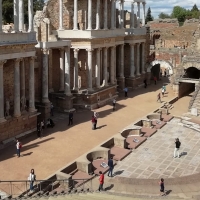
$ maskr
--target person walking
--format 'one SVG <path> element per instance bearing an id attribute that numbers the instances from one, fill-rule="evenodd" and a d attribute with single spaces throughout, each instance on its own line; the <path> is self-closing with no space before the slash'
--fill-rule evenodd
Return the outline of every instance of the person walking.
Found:
<path id="1" fill-rule="evenodd" d="M 147 88 L 147 81 L 145 77 L 144 82 L 144 88 Z"/>
<path id="2" fill-rule="evenodd" d="M 51 111 L 51 116 L 54 116 L 54 107 L 52 101 L 50 106 L 52 107 L 50 107 Z"/>
<path id="3" fill-rule="evenodd" d="M 116 99 L 113 99 L 113 111 L 115 111 L 116 105 Z"/>
<path id="4" fill-rule="evenodd" d="M 69 113 L 69 121 L 68 126 L 73 125 L 73 112 L 71 110 Z"/>
<path id="5" fill-rule="evenodd" d="M 161 196 L 165 195 L 164 184 L 164 179 L 162 177 L 159 182 L 160 188 L 160 194 Z"/>
<path id="6" fill-rule="evenodd" d="M 92 117 L 91 123 L 92 121 L 92 130 L 95 130 L 96 128 L 96 121 L 94 115 Z"/>
<path id="7" fill-rule="evenodd" d="M 43 131 L 45 127 L 45 124 L 43 119 L 40 124 L 40 137 L 44 136 L 43 135 Z"/>
<path id="8" fill-rule="evenodd" d="M 128 88 L 126 86 L 124 89 L 125 97 L 128 97 Z"/>
<path id="9" fill-rule="evenodd" d="M 18 141 L 20 140 L 16 140 L 16 147 L 18 159 L 20 156 L 20 155 L 22 144 Z"/>
<path id="10" fill-rule="evenodd" d="M 110 178 L 110 174 L 112 178 L 113 176 L 113 170 L 114 168 L 113 157 L 110 157 L 109 161 L 108 159 L 108 164 L 109 168 L 108 175 Z"/>
<path id="11" fill-rule="evenodd" d="M 33 186 L 34 184 L 35 179 L 36 181 L 36 176 L 34 172 L 34 168 L 33 170 L 32 168 L 29 176 L 28 179 L 30 182 L 30 191 L 32 192 L 34 188 Z"/>
<path id="12" fill-rule="evenodd" d="M 161 104 L 161 97 L 160 93 L 158 93 L 157 98 L 157 103 L 159 101 Z"/>
<path id="13" fill-rule="evenodd" d="M 98 188 L 99 191 L 103 190 L 104 178 L 104 173 L 103 175 L 102 171 L 99 171 L 100 176 L 99 179 L 99 190 Z"/>
<path id="14" fill-rule="evenodd" d="M 155 86 L 157 83 L 157 78 L 158 77 L 154 76 L 154 80 Z"/>
<path id="15" fill-rule="evenodd" d="M 177 154 L 178 156 L 179 159 L 180 157 L 179 150 L 181 145 L 181 141 L 180 143 L 179 138 L 176 138 L 175 141 L 175 145 L 174 154 L 174 158 L 178 157 L 175 155 Z"/>
<path id="16" fill-rule="evenodd" d="M 40 137 L 41 135 L 41 123 L 38 122 L 37 125 L 37 136 Z"/>
<path id="17" fill-rule="evenodd" d="M 97 120 L 99 116 L 99 113 L 95 111 L 94 112 L 95 124 L 95 130 L 97 126 Z"/>
<path id="18" fill-rule="evenodd" d="M 163 87 L 162 87 L 161 91 L 162 93 L 162 97 L 164 97 L 165 91 Z"/>
<path id="19" fill-rule="evenodd" d="M 164 73 L 165 78 L 167 75 L 167 70 L 165 68 Z"/>

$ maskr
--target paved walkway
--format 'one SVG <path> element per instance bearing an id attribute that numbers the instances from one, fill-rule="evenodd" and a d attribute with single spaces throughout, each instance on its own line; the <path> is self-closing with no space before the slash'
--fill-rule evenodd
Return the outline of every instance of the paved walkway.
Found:
<path id="1" fill-rule="evenodd" d="M 101 143 L 106 140 L 131 123 L 157 108 L 160 105 L 156 101 L 158 90 L 160 93 L 163 82 L 159 81 L 157 85 L 151 85 L 146 89 L 142 88 L 129 92 L 128 98 L 124 98 L 122 93 L 117 101 L 117 110 L 113 113 L 111 103 L 101 108 L 97 109 L 100 115 L 98 122 L 98 130 L 91 130 L 91 121 L 92 111 L 78 112 L 74 114 L 74 125 L 69 127 L 67 126 L 68 122 L 68 117 L 63 114 L 56 114 L 57 121 L 56 126 L 52 129 L 46 129 L 43 139 L 38 139 L 36 135 L 33 135 L 27 138 L 22 141 L 23 145 L 22 152 L 23 157 L 19 158 L 16 157 L 16 150 L 14 145 L 1 150 L 0 161 L 1 180 L 26 180 L 31 168 L 34 168 L 38 179 L 44 179 L 51 174 L 62 167 Z M 168 94 L 163 100 L 167 101 L 174 97 L 171 87 L 167 87 Z"/>

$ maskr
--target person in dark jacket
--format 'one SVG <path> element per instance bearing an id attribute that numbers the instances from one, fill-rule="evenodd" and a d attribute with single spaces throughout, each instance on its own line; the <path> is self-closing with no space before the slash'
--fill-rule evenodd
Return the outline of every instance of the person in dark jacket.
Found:
<path id="1" fill-rule="evenodd" d="M 179 138 L 176 138 L 175 141 L 175 145 L 174 154 L 174 158 L 176 158 L 176 154 L 178 154 L 178 158 L 180 158 L 179 150 L 181 145 L 181 141 L 180 143 Z"/>
<path id="2" fill-rule="evenodd" d="M 109 177 L 111 173 L 111 178 L 113 176 L 112 172 L 113 173 L 114 164 L 113 161 L 113 157 L 110 157 L 110 158 L 108 162 L 109 169 L 108 174 Z"/>
<path id="3" fill-rule="evenodd" d="M 71 125 L 73 125 L 73 112 L 71 110 L 69 113 L 69 121 L 68 126 Z"/>

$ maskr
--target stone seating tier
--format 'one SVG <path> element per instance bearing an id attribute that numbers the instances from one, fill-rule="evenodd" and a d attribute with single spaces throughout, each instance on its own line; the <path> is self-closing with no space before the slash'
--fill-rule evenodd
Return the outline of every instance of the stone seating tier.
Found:
<path id="1" fill-rule="evenodd" d="M 118 147 L 112 147 L 110 150 L 110 154 L 112 155 L 114 160 L 119 161 L 123 160 L 123 159 L 131 153 L 131 151 L 129 150 Z"/>
<path id="2" fill-rule="evenodd" d="M 108 163 L 108 159 L 97 159 L 92 162 L 93 168 L 94 172 L 93 170 L 94 174 L 99 175 L 99 171 L 102 171 L 103 174 L 107 172 L 109 169 L 109 167 L 104 168 L 104 167 L 101 166 L 101 165 L 103 162 Z"/>
<path id="3" fill-rule="evenodd" d="M 131 149 L 135 149 L 139 147 L 142 143 L 143 143 L 148 139 L 145 137 L 135 136 L 131 136 L 126 138 L 126 142 L 128 143 L 127 146 L 127 148 Z"/>
<path id="4" fill-rule="evenodd" d="M 145 135 L 142 136 L 146 137 L 150 137 L 156 133 L 157 131 L 158 130 L 154 128 L 142 127 L 141 132 L 141 133 Z"/>
<path id="5" fill-rule="evenodd" d="M 167 122 L 168 122 L 175 117 L 171 116 L 173 115 L 163 114 L 161 116 L 162 121 Z"/>
<path id="6" fill-rule="evenodd" d="M 159 121 L 156 120 L 152 121 L 152 123 L 153 127 L 157 129 L 161 129 L 165 124 L 166 126 L 166 123 L 162 121 Z"/>

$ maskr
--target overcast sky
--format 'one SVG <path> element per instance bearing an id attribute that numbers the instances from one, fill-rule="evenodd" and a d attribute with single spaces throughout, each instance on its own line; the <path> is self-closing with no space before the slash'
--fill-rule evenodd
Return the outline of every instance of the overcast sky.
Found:
<path id="1" fill-rule="evenodd" d="M 179 6 L 183 7 L 187 9 L 191 9 L 195 3 L 200 10 L 200 0 L 146 0 L 146 12 L 149 6 L 151 9 L 152 14 L 154 18 L 158 18 L 158 14 L 160 14 L 162 12 L 169 14 L 171 14 L 172 10 L 174 6 Z M 130 10 L 131 1 L 129 0 L 125 0 L 125 9 Z M 137 6 L 135 3 L 135 10 Z"/>

